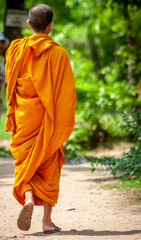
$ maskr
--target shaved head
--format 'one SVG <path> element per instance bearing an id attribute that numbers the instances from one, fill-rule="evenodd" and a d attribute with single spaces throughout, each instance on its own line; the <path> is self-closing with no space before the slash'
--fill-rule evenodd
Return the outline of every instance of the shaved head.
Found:
<path id="1" fill-rule="evenodd" d="M 44 32 L 44 31 L 50 22 L 52 22 L 53 17 L 53 13 L 51 9 L 48 5 L 43 4 L 39 4 L 34 6 L 29 10 L 29 21 L 34 31 L 39 32 Z"/>

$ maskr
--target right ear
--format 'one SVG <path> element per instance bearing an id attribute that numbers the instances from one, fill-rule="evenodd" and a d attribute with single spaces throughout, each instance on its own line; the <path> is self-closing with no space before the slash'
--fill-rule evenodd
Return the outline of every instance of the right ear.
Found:
<path id="1" fill-rule="evenodd" d="M 29 18 L 27 21 L 27 25 L 28 24 L 31 29 L 32 27 L 30 23 Z"/>

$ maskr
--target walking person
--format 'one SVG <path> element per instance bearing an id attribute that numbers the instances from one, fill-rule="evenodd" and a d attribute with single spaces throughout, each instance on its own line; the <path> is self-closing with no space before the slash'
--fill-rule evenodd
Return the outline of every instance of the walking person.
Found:
<path id="1" fill-rule="evenodd" d="M 17 221 L 18 227 L 22 230 L 29 230 L 31 223 L 31 218 L 33 211 L 34 205 L 43 206 L 44 210 L 43 221 L 43 232 L 50 233 L 56 232 L 62 230 L 53 224 L 51 217 L 52 208 L 57 202 L 59 191 L 59 184 L 61 169 L 65 160 L 63 152 L 63 143 L 68 139 L 74 128 L 74 116 L 76 101 L 75 81 L 69 59 L 66 51 L 50 38 L 49 34 L 53 24 L 53 12 L 49 6 L 43 4 L 39 4 L 32 7 L 29 12 L 29 19 L 27 22 L 32 29 L 33 33 L 31 36 L 20 39 L 14 40 L 11 44 L 6 53 L 6 71 L 7 93 L 7 100 L 8 106 L 7 113 L 7 117 L 5 125 L 5 131 L 12 131 L 12 136 L 10 146 L 11 152 L 15 160 L 15 180 L 13 188 L 13 192 L 14 196 L 23 207 Z"/>

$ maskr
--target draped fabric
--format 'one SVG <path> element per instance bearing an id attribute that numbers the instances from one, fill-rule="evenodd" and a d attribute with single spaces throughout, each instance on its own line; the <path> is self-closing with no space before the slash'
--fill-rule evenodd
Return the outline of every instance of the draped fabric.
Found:
<path id="1" fill-rule="evenodd" d="M 73 130 L 74 124 L 74 115 L 76 103 L 76 99 L 75 82 L 68 56 L 65 50 L 56 43 L 46 34 L 39 33 L 25 38 L 16 40 L 12 42 L 6 54 L 6 71 L 7 93 L 7 100 L 8 106 L 7 113 L 7 117 L 5 125 L 5 131 L 12 131 L 12 137 L 10 147 L 12 154 L 15 159 L 15 181 L 13 189 L 13 194 L 20 204 L 24 205 L 24 191 L 32 188 L 35 200 L 35 205 L 42 205 L 42 200 L 45 200 L 54 206 L 58 199 L 59 187 L 59 181 L 61 168 L 65 160 L 63 153 L 63 144 L 69 137 Z"/>

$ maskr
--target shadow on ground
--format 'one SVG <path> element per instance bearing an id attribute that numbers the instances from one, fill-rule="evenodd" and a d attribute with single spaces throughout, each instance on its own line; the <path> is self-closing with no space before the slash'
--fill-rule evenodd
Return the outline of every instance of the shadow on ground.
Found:
<path id="1" fill-rule="evenodd" d="M 96 231 L 89 229 L 80 231 L 73 229 L 69 231 L 62 231 L 58 233 L 53 233 L 56 235 L 74 235 L 91 236 L 119 236 L 123 235 L 125 236 L 125 235 L 129 236 L 134 235 L 141 234 L 141 230 L 122 231 L 110 231 L 106 230 L 102 231 Z M 48 234 L 41 232 L 35 232 L 37 233 L 29 234 L 24 234 L 24 236 L 38 236 L 42 237 L 46 236 L 50 236 L 52 234 Z"/>
<path id="2" fill-rule="evenodd" d="M 81 182 L 86 182 L 84 181 L 93 182 L 99 183 L 102 182 L 110 182 L 120 179 L 117 177 L 107 177 L 107 175 L 104 177 L 96 178 L 98 177 L 96 177 L 92 179 L 78 180 Z"/>

